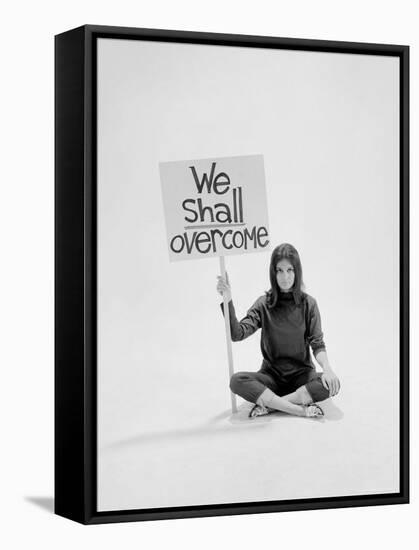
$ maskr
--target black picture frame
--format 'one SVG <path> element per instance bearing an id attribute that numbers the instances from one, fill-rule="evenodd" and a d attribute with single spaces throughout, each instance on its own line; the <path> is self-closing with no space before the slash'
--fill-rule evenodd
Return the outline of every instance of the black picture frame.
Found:
<path id="1" fill-rule="evenodd" d="M 55 330 L 55 513 L 84 524 L 275 512 L 408 503 L 409 499 L 409 46 L 298 39 L 86 25 L 55 36 Z M 96 98 L 97 42 L 98 38 L 110 38 L 269 49 L 281 49 L 397 57 L 400 61 L 400 174 L 400 449 L 400 492 L 396 493 L 278 501 L 191 506 L 98 512 L 96 499 L 97 485 L 97 433 L 96 310 L 97 304 L 96 289 L 97 271 L 96 254 L 97 238 L 96 221 L 96 136 L 97 114 Z"/>

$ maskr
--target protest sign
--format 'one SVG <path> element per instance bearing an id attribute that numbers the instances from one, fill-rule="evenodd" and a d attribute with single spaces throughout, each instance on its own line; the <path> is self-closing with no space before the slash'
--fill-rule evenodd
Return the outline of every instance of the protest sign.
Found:
<path id="1" fill-rule="evenodd" d="M 266 250 L 269 244 L 269 236 L 263 155 L 241 156 L 169 162 L 160 163 L 160 173 L 165 214 L 169 260 L 174 261 L 257 252 Z"/>

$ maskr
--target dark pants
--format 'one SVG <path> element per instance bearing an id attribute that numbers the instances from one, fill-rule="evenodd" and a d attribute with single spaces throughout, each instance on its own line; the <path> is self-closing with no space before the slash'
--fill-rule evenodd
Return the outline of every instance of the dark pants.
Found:
<path id="1" fill-rule="evenodd" d="M 305 386 L 313 401 L 318 402 L 329 398 L 329 392 L 323 385 L 321 379 L 321 373 L 317 373 L 313 368 L 306 371 L 286 380 L 282 380 L 263 369 L 257 372 L 240 372 L 236 373 L 231 377 L 230 384 L 231 391 L 246 400 L 255 403 L 262 393 L 268 388 L 278 395 L 283 396 L 296 391 L 300 386 Z"/>

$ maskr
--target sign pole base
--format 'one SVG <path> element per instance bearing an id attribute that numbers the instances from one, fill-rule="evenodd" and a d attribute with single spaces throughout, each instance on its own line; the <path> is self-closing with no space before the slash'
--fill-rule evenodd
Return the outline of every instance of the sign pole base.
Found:
<path id="1" fill-rule="evenodd" d="M 229 377 L 230 380 L 234 373 L 233 365 L 232 346 L 231 338 L 229 308 L 227 299 L 224 293 L 223 295 L 224 315 L 226 335 L 227 353 L 228 359 Z M 237 411 L 236 395 L 231 392 L 230 391 L 232 411 L 234 415 Z M 226 279 L 226 274 L 224 256 L 220 256 L 220 265 L 221 275 Z"/>

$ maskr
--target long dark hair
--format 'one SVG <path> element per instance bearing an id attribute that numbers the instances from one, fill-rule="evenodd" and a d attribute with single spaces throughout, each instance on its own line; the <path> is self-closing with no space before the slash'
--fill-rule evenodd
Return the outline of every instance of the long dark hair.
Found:
<path id="1" fill-rule="evenodd" d="M 301 302 L 304 292 L 303 293 L 304 286 L 302 274 L 302 266 L 298 252 L 292 244 L 284 243 L 276 247 L 273 251 L 271 257 L 269 272 L 271 288 L 266 294 L 267 296 L 267 305 L 270 310 L 277 305 L 280 291 L 277 281 L 276 274 L 276 269 L 277 263 L 283 259 L 288 260 L 292 265 L 294 269 L 295 278 L 292 291 L 294 299 L 297 304 Z"/>

